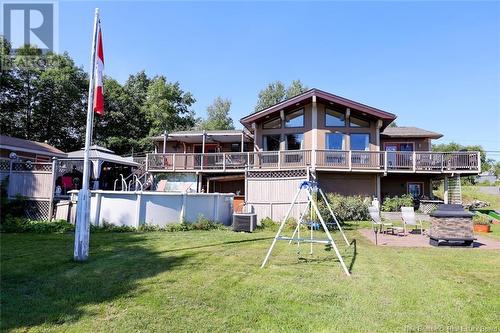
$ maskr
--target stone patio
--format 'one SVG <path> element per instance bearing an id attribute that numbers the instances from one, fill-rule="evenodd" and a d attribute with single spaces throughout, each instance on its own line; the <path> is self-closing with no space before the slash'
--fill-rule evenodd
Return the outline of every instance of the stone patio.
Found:
<path id="1" fill-rule="evenodd" d="M 429 238 L 425 234 L 423 235 L 411 233 L 406 235 L 379 234 L 377 235 L 378 241 L 378 246 L 399 247 L 428 247 L 426 248 L 434 247 L 429 244 Z M 500 250 L 500 241 L 481 235 L 475 234 L 474 248 L 489 250 Z M 372 229 L 361 229 L 359 231 L 361 235 L 375 244 L 375 236 Z M 451 247 L 449 246 L 439 246 L 442 247 Z M 457 245 L 452 247 L 458 247 Z"/>

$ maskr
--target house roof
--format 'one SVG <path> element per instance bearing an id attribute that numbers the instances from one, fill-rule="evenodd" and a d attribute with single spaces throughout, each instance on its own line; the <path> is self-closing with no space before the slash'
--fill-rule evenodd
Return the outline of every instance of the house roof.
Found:
<path id="1" fill-rule="evenodd" d="M 106 148 L 96 145 L 90 146 L 90 160 L 99 160 L 118 164 L 134 166 L 138 166 L 139 164 L 133 161 L 131 157 L 124 157 L 114 154 L 114 152 Z M 84 155 L 84 149 L 82 149 L 68 153 L 67 157 L 71 159 L 82 159 L 83 161 Z"/>
<path id="2" fill-rule="evenodd" d="M 250 142 L 252 138 L 251 134 L 245 130 L 215 130 L 211 131 L 195 130 L 190 131 L 180 131 L 169 133 L 167 133 L 167 141 L 177 141 L 189 143 L 201 143 L 203 134 L 206 133 L 206 142 L 224 142 L 228 143 L 235 142 L 240 142 L 242 133 L 244 134 L 244 142 Z M 151 138 L 155 141 L 164 141 L 164 136 L 162 135 Z"/>
<path id="3" fill-rule="evenodd" d="M 386 127 L 381 134 L 382 137 L 393 138 L 402 138 L 413 137 L 437 139 L 441 138 L 443 136 L 442 134 L 426 130 L 415 127 Z"/>
<path id="4" fill-rule="evenodd" d="M 0 135 L 0 149 L 6 149 L 14 151 L 25 152 L 30 153 L 50 156 L 55 157 L 65 157 L 66 153 L 47 143 L 45 143 L 34 141 L 17 138 L 3 135 Z"/>
<path id="5" fill-rule="evenodd" d="M 251 124 L 255 121 L 270 114 L 287 108 L 300 106 L 308 103 L 312 101 L 312 97 L 315 96 L 319 102 L 328 103 L 333 103 L 342 105 L 352 109 L 352 111 L 357 111 L 371 115 L 382 120 L 384 128 L 386 126 L 396 119 L 396 115 L 355 101 L 339 96 L 314 88 L 301 94 L 254 113 L 245 117 L 240 120 L 241 123 L 248 128 L 250 128 Z"/>

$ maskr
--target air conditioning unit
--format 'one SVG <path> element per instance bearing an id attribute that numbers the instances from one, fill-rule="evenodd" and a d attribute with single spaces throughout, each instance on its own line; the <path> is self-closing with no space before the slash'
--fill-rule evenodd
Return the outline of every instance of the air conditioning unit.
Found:
<path id="1" fill-rule="evenodd" d="M 257 215 L 254 213 L 234 213 L 233 216 L 232 227 L 233 231 L 253 232 L 257 226 Z"/>

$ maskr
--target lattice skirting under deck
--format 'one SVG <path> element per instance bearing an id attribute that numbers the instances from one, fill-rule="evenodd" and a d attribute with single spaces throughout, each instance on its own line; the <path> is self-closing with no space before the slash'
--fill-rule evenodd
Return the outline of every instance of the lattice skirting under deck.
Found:
<path id="1" fill-rule="evenodd" d="M 307 176 L 307 171 L 302 169 L 297 169 L 299 170 L 292 170 L 270 171 L 249 171 L 247 174 L 247 178 L 269 178 L 273 179 L 286 178 L 306 178 Z"/>

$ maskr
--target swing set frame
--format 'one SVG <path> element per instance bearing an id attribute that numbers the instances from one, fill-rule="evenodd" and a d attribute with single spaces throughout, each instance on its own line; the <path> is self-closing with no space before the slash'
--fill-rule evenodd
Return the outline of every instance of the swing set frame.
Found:
<path id="1" fill-rule="evenodd" d="M 327 227 L 327 224 L 323 218 L 319 210 L 313 195 L 315 193 L 319 193 L 335 223 L 329 223 L 336 225 L 340 232 L 347 246 L 351 246 L 324 193 L 315 181 L 303 181 L 300 185 L 290 206 L 289 207 L 285 216 L 281 222 L 278 230 L 266 255 L 262 263 L 261 268 L 265 266 L 268 261 L 274 247 L 278 240 L 284 240 L 289 242 L 289 244 L 296 241 L 298 249 L 300 248 L 300 243 L 310 243 L 310 253 L 312 256 L 313 250 L 313 244 L 316 243 L 320 244 L 331 245 L 347 277 L 351 275 L 330 232 Z M 305 208 L 300 215 L 297 225 L 291 237 L 282 236 L 282 232 L 294 206 L 297 204 L 297 200 L 302 192 L 305 191 L 308 200 Z M 314 228 L 312 222 L 309 223 L 310 233 L 310 238 L 300 238 L 300 229 L 301 225 L 308 224 L 305 220 L 305 217 L 308 211 L 315 213 L 318 218 L 323 229 L 328 239 L 315 239 L 313 233 Z"/>

